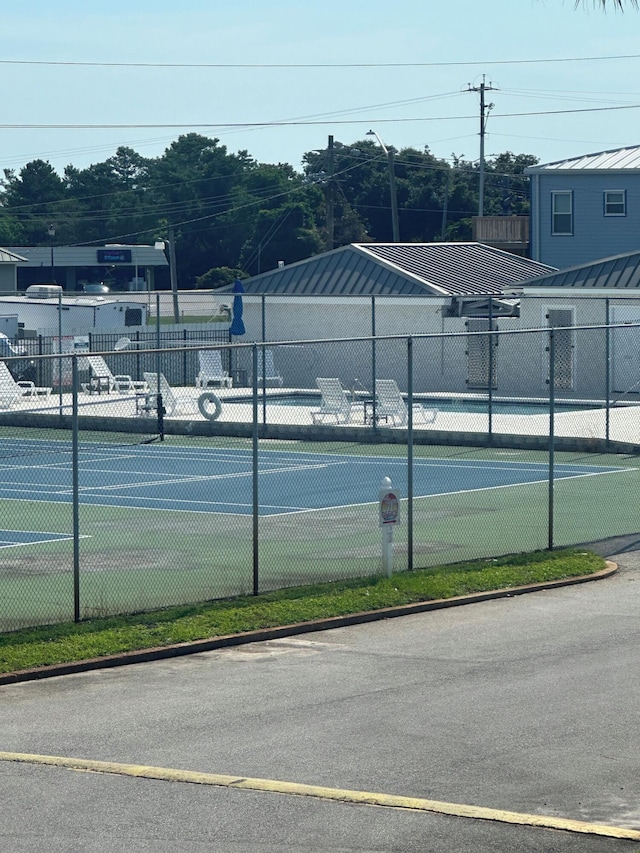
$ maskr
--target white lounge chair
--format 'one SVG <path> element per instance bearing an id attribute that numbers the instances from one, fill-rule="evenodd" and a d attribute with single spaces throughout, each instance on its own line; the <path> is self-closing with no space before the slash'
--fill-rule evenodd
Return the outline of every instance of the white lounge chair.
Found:
<path id="1" fill-rule="evenodd" d="M 0 361 L 0 408 L 9 408 L 22 398 L 41 396 L 49 397 L 52 390 L 50 387 L 37 387 L 32 381 L 22 380 L 15 380 L 8 367 L 4 361 Z"/>
<path id="2" fill-rule="evenodd" d="M 394 426 L 406 426 L 408 422 L 408 408 L 395 380 L 389 379 L 377 379 L 375 384 L 376 392 L 376 417 L 391 419 Z M 418 417 L 425 423 L 434 423 L 439 410 L 434 407 L 425 408 L 420 402 L 414 402 L 412 408 L 414 420 Z"/>
<path id="3" fill-rule="evenodd" d="M 221 354 L 219 350 L 200 350 L 198 353 L 200 369 L 195 381 L 196 387 L 206 388 L 210 384 L 216 384 L 222 387 L 232 388 L 232 379 L 227 371 L 223 369 Z"/>
<path id="4" fill-rule="evenodd" d="M 145 414 L 151 414 L 157 410 L 157 404 L 158 388 L 161 395 L 165 415 L 169 416 L 183 412 L 192 412 L 197 410 L 198 406 L 197 399 L 187 395 L 176 395 L 163 374 L 155 372 L 144 372 L 144 376 L 147 387 L 144 397 L 144 404 L 137 409 Z M 158 375 L 160 380 L 158 386 Z"/>
<path id="5" fill-rule="evenodd" d="M 355 408 L 362 408 L 363 404 L 359 403 L 354 404 L 338 378 L 316 378 L 316 383 L 321 392 L 321 401 L 320 408 L 311 412 L 313 423 L 323 422 L 325 417 L 334 417 L 337 423 L 350 423 Z"/>
<path id="6" fill-rule="evenodd" d="M 88 383 L 82 383 L 83 390 L 89 393 L 106 391 L 108 393 L 115 390 L 117 393 L 142 391 L 146 390 L 146 382 L 142 380 L 133 380 L 130 375 L 120 374 L 114 375 L 101 355 L 86 354 L 86 359 L 92 372 Z"/>
<path id="7" fill-rule="evenodd" d="M 275 367 L 273 350 L 265 349 L 264 354 L 259 350 L 257 360 L 257 380 L 259 385 L 272 383 L 282 387 L 283 383 L 283 377 L 277 371 Z"/>

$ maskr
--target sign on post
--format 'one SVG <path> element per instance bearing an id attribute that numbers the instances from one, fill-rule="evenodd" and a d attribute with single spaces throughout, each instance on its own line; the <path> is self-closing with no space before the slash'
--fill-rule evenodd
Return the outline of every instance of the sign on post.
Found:
<path id="1" fill-rule="evenodd" d="M 400 522 L 400 501 L 398 492 L 393 486 L 390 477 L 384 477 L 379 493 L 379 522 L 382 532 L 383 565 L 387 577 L 391 577 L 393 568 L 393 527 Z"/>

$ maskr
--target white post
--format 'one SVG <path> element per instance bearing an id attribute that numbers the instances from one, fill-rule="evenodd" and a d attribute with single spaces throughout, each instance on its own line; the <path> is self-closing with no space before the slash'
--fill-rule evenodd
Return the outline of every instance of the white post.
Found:
<path id="1" fill-rule="evenodd" d="M 381 528 L 383 565 L 386 576 L 391 578 L 393 571 L 393 528 L 399 521 L 399 496 L 389 477 L 384 477 L 379 492 L 379 524 Z"/>
<path id="2" fill-rule="evenodd" d="M 386 525 L 382 530 L 383 563 L 383 566 L 386 576 L 390 578 L 393 572 L 393 525 Z"/>

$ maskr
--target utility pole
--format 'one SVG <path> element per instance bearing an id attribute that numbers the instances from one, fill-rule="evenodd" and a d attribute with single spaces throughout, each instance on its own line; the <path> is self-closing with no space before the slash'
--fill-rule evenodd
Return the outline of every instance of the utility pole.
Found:
<path id="1" fill-rule="evenodd" d="M 473 87 L 469 83 L 467 91 L 480 93 L 480 134 L 479 187 L 479 197 L 478 216 L 484 216 L 484 186 L 485 160 L 484 147 L 486 127 L 489 112 L 494 107 L 493 103 L 485 104 L 485 92 L 494 90 L 493 85 L 485 83 L 485 76 L 483 73 L 481 85 L 477 87 Z"/>
<path id="2" fill-rule="evenodd" d="M 174 321 L 175 325 L 180 322 L 176 268 L 175 241 L 175 232 L 173 226 L 169 226 L 169 250 L 170 272 L 170 278 L 172 294 Z"/>
<path id="3" fill-rule="evenodd" d="M 334 213 L 335 195 L 334 172 L 334 139 L 333 135 L 328 135 L 328 175 L 326 183 L 326 206 L 327 210 L 326 217 L 327 239 L 327 249 L 331 251 L 334 247 Z"/>
<path id="4" fill-rule="evenodd" d="M 446 232 L 448 213 L 448 204 L 451 182 L 451 170 L 448 170 L 447 174 L 445 194 L 443 206 L 441 234 L 441 239 L 444 243 L 446 236 Z"/>

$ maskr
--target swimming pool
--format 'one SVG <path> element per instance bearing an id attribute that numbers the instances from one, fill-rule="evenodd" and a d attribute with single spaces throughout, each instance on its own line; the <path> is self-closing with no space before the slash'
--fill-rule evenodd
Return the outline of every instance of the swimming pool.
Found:
<path id="1" fill-rule="evenodd" d="M 414 402 L 419 402 L 426 406 L 437 407 L 441 412 L 460 413 L 487 413 L 489 404 L 487 399 L 483 400 L 458 397 L 422 397 L 418 395 L 414 397 Z M 542 400 L 531 401 L 525 400 L 507 400 L 501 399 L 492 401 L 492 414 L 536 415 L 549 413 L 549 402 Z M 308 408 L 319 406 L 321 399 L 320 395 L 301 395 L 277 396 L 267 396 L 267 404 L 277 406 L 304 407 Z M 593 410 L 602 407 L 596 402 L 588 402 L 572 403 L 565 401 L 555 401 L 555 412 L 573 412 Z"/>

